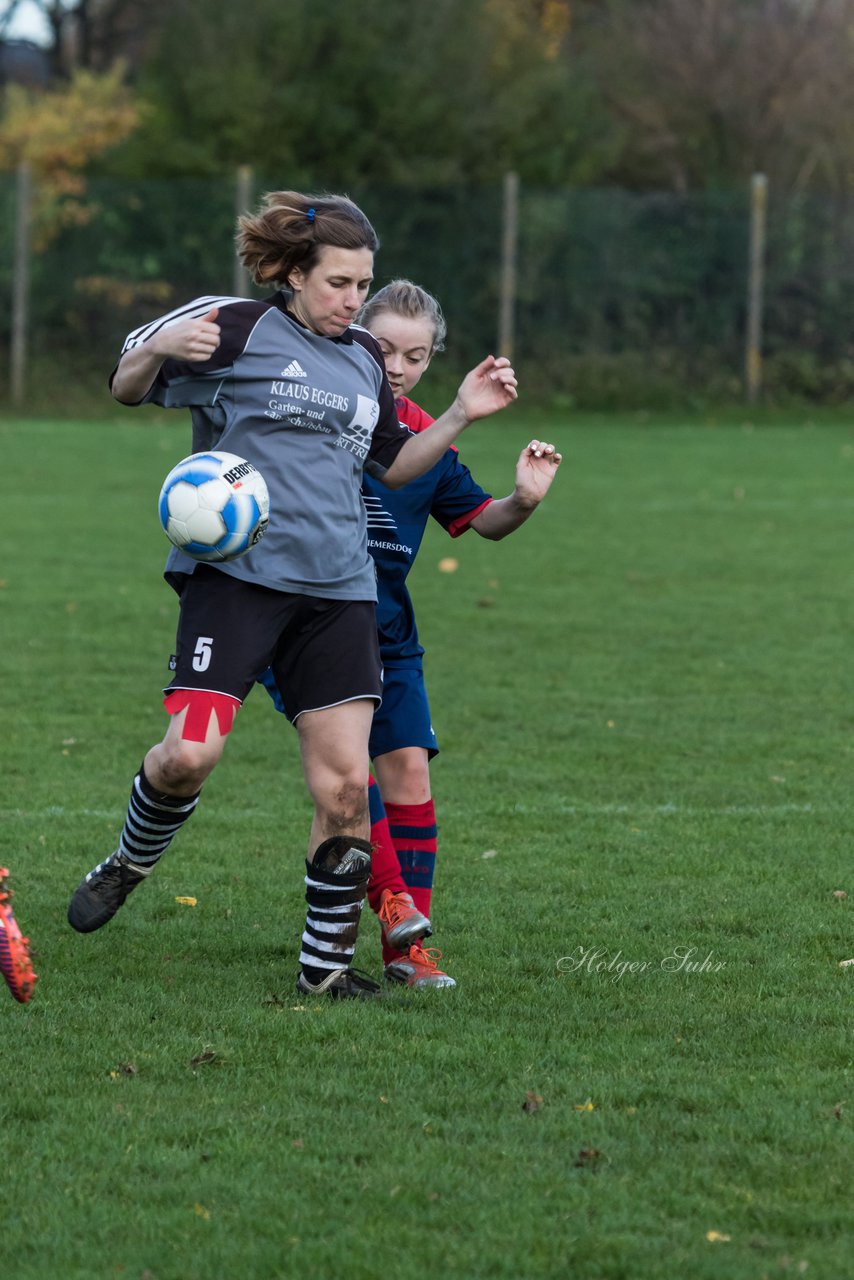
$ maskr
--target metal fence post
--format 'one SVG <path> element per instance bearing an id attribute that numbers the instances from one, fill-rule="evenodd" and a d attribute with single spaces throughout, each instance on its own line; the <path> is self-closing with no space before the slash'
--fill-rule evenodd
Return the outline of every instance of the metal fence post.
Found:
<path id="1" fill-rule="evenodd" d="M 515 310 L 517 283 L 516 279 L 518 238 L 518 208 L 519 186 L 518 174 L 512 171 L 505 174 L 503 186 L 503 221 L 498 335 L 498 354 L 512 360 L 515 340 Z"/>
<path id="2" fill-rule="evenodd" d="M 751 180 L 750 206 L 751 210 L 745 366 L 747 397 L 749 402 L 755 402 L 761 390 L 762 380 L 762 335 L 765 245 L 766 239 L 767 177 L 761 173 L 754 173 Z"/>
<path id="3" fill-rule="evenodd" d="M 11 398 L 13 405 L 18 406 L 24 401 L 26 377 L 29 298 L 29 269 L 31 201 L 32 176 L 29 162 L 21 161 L 17 169 L 14 254 L 11 320 Z"/>
<path id="4" fill-rule="evenodd" d="M 235 193 L 235 218 L 249 210 L 253 199 L 253 168 L 249 165 L 241 165 L 237 167 Z M 249 277 L 238 256 L 235 251 L 233 274 L 233 295 L 239 297 L 246 296 L 252 286 Z"/>

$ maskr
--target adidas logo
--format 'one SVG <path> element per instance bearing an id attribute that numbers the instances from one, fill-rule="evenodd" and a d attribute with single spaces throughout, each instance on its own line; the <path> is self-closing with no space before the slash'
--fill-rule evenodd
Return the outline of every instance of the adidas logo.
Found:
<path id="1" fill-rule="evenodd" d="M 281 371 L 280 377 L 287 378 L 304 378 L 308 376 L 306 372 L 296 360 L 293 360 L 288 366 Z"/>

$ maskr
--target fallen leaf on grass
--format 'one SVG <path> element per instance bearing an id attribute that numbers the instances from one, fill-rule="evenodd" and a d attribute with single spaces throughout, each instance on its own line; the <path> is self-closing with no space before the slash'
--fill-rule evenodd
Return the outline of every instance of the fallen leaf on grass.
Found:
<path id="1" fill-rule="evenodd" d="M 601 1156 L 600 1150 L 595 1148 L 584 1148 L 579 1150 L 577 1159 L 574 1163 L 574 1167 L 579 1168 L 589 1168 L 595 1171 Z"/>
<path id="2" fill-rule="evenodd" d="M 218 1055 L 214 1050 L 205 1050 L 190 1060 L 190 1066 L 194 1068 L 203 1065 L 209 1064 L 216 1060 Z"/>
<path id="3" fill-rule="evenodd" d="M 833 892 L 832 896 L 838 900 L 842 900 L 847 899 L 848 895 L 846 891 L 841 889 L 838 889 Z"/>
<path id="4" fill-rule="evenodd" d="M 458 569 L 459 565 L 458 561 L 454 558 L 449 557 L 441 559 L 438 563 L 438 568 L 440 572 L 447 573 L 453 573 Z"/>
<path id="5" fill-rule="evenodd" d="M 177 904 L 195 907 L 197 904 L 197 898 L 190 896 L 176 896 L 175 900 Z"/>
<path id="6" fill-rule="evenodd" d="M 535 1113 L 541 1109 L 544 1101 L 543 1097 L 529 1090 L 527 1091 L 525 1100 L 522 1105 L 522 1110 L 529 1114 Z"/>
<path id="7" fill-rule="evenodd" d="M 584 1104 L 575 1104 L 574 1109 L 579 1112 L 592 1112 L 595 1108 L 592 1100 L 588 1098 Z"/>
<path id="8" fill-rule="evenodd" d="M 123 1076 L 131 1077 L 136 1075 L 137 1069 L 134 1064 L 128 1062 L 117 1064 L 116 1068 L 110 1070 L 109 1075 L 110 1079 L 116 1080 Z"/>
<path id="9" fill-rule="evenodd" d="M 731 1236 L 714 1230 L 710 1230 L 706 1232 L 706 1238 L 710 1243 L 731 1242 Z"/>
<path id="10" fill-rule="evenodd" d="M 205 1220 L 210 1220 L 210 1213 L 201 1203 L 196 1203 L 194 1206 L 194 1213 Z"/>

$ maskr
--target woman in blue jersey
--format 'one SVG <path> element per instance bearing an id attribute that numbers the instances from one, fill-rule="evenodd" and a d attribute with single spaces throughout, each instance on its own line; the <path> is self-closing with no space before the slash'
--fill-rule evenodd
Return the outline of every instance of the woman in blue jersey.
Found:
<path id="1" fill-rule="evenodd" d="M 314 807 L 306 867 L 308 909 L 297 982 L 299 992 L 341 998 L 372 998 L 379 988 L 350 969 L 371 863 L 367 793 L 369 731 L 382 686 L 374 607 L 376 588 L 359 485 L 368 470 L 393 488 L 428 470 L 468 423 L 506 406 L 516 398 L 516 379 L 508 361 L 489 357 L 465 378 L 453 406 L 426 438 L 401 431 L 379 348 L 365 330 L 351 325 L 369 290 L 378 238 L 363 211 L 343 196 L 310 196 L 288 191 L 268 194 L 258 212 L 238 219 L 238 250 L 255 283 L 277 287 L 265 300 L 201 297 L 129 334 L 109 385 L 120 403 L 190 408 L 194 451 L 216 447 L 245 457 L 265 475 L 272 504 L 266 537 L 243 558 L 226 564 L 200 564 L 173 549 L 165 574 L 181 596 L 174 673 L 164 700 L 170 719 L 165 737 L 147 752 L 134 782 L 118 847 L 83 879 L 69 903 L 68 921 L 81 934 L 105 925 L 148 875 L 196 806 L 202 786 L 218 762 L 240 707 L 261 668 L 272 668 L 286 714 L 298 731 L 304 776 Z"/>
<path id="2" fill-rule="evenodd" d="M 366 473 L 362 488 L 368 516 L 368 548 L 376 563 L 378 584 L 377 618 L 384 679 L 382 704 L 375 712 L 369 746 L 377 782 L 370 789 L 374 860 L 368 897 L 382 924 L 384 973 L 389 980 L 412 986 L 454 986 L 454 981 L 437 966 L 442 954 L 422 946 L 421 939 L 431 931 L 429 920 L 437 844 L 436 816 L 430 786 L 429 761 L 438 751 L 425 688 L 421 646 L 406 580 L 431 515 L 455 538 L 472 528 L 484 538 L 498 540 L 522 526 L 548 491 L 562 458 L 552 444 L 532 439 L 517 459 L 513 492 L 496 501 L 478 485 L 453 446 L 423 475 L 392 492 Z M 434 431 L 433 419 L 408 398 L 436 352 L 443 348 L 447 328 L 437 300 L 413 283 L 398 279 L 377 292 L 360 311 L 358 319 L 379 342 L 400 421 L 417 433 Z M 420 919 L 423 925 L 420 936 L 412 937 Z"/>

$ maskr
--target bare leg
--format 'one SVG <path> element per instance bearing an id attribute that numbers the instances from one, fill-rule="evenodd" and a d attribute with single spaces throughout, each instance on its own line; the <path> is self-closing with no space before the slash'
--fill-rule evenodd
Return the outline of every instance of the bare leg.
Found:
<path id="1" fill-rule="evenodd" d="M 315 807 L 310 836 L 308 853 L 310 857 L 321 842 L 329 837 L 350 835 L 366 841 L 370 834 L 367 798 L 367 785 L 369 770 L 368 740 L 374 708 L 373 701 L 361 699 L 331 708 L 303 713 L 297 720 L 304 777 Z"/>

